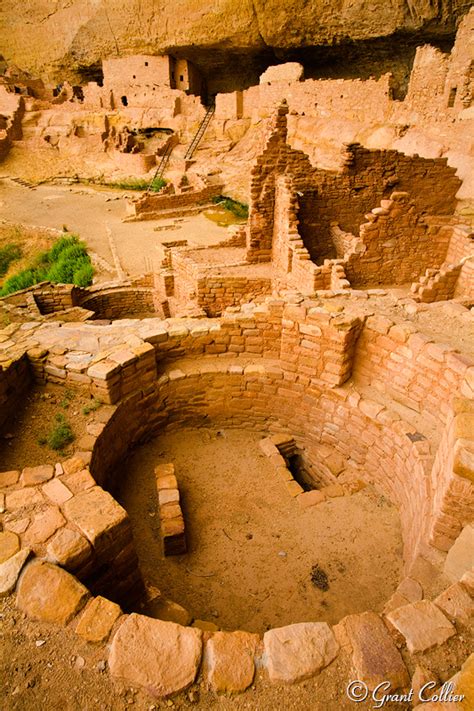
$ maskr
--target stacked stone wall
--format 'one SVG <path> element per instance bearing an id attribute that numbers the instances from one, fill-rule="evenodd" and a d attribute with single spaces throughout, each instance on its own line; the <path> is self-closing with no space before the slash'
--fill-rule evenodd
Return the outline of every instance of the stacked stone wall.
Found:
<path id="1" fill-rule="evenodd" d="M 11 415 L 22 402 L 32 383 L 32 375 L 29 363 L 26 355 L 22 357 L 0 365 L 0 428 L 9 421 Z"/>

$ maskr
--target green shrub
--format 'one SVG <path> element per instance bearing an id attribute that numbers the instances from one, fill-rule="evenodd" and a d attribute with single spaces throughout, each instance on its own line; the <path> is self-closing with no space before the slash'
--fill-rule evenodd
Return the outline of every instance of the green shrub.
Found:
<path id="1" fill-rule="evenodd" d="M 95 411 L 100 408 L 103 403 L 99 400 L 95 398 L 93 398 L 89 404 L 83 407 L 82 411 L 84 415 L 87 415 Z"/>
<path id="2" fill-rule="evenodd" d="M 213 202 L 220 205 L 226 209 L 231 212 L 237 217 L 241 219 L 247 219 L 249 214 L 249 210 L 248 205 L 235 200 L 226 196 L 221 195 L 213 198 L 212 201 Z"/>
<path id="3" fill-rule="evenodd" d="M 0 291 L 1 297 L 19 290 L 27 288 L 42 281 L 50 281 L 54 283 L 61 283 L 74 284 L 84 287 L 92 284 L 93 268 L 85 244 L 75 235 L 65 235 L 57 240 L 50 250 L 39 253 L 34 259 L 30 267 L 7 279 Z"/>
<path id="4" fill-rule="evenodd" d="M 89 263 L 83 263 L 74 273 L 74 278 L 73 283 L 77 286 L 81 287 L 85 287 L 89 286 L 92 282 L 93 274 L 93 266 Z"/>
<path id="5" fill-rule="evenodd" d="M 29 287 L 38 282 L 35 271 L 31 269 L 27 269 L 8 278 L 4 284 L 0 292 L 0 297 Z"/>
<path id="6" fill-rule="evenodd" d="M 74 441 L 74 435 L 70 426 L 65 417 L 60 412 L 56 416 L 56 424 L 47 436 L 47 443 L 52 450 L 62 450 L 67 445 Z"/>
<path id="7" fill-rule="evenodd" d="M 0 278 L 8 271 L 10 264 L 18 259 L 22 257 L 22 251 L 19 245 L 11 243 L 0 248 Z"/>

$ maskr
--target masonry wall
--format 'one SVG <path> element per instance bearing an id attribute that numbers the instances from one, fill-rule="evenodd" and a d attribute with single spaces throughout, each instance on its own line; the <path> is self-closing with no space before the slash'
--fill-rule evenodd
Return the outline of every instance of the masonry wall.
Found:
<path id="1" fill-rule="evenodd" d="M 365 216 L 368 221 L 360 226 L 360 236 L 363 248 L 350 255 L 344 264 L 346 275 L 353 287 L 381 284 L 406 284 L 414 281 L 429 268 L 439 268 L 445 259 L 453 228 L 440 217 L 420 216 L 408 193 L 393 192 L 390 199 L 381 201 L 381 206 L 374 209 Z"/>
<path id="2" fill-rule="evenodd" d="M 197 303 L 207 316 L 213 317 L 218 316 L 229 306 L 236 306 L 271 293 L 272 289 L 271 278 L 248 278 L 241 276 L 219 275 L 213 276 L 209 275 L 197 279 Z"/>
<path id="3" fill-rule="evenodd" d="M 221 194 L 223 186 L 220 184 L 212 184 L 200 190 L 172 195 L 159 195 L 147 194 L 129 204 L 129 213 L 139 219 L 153 219 L 156 214 L 166 210 L 176 210 L 208 203 L 212 198 Z"/>
<path id="4" fill-rule="evenodd" d="M 32 379 L 32 373 L 26 355 L 5 365 L 0 364 L 0 428 L 5 424 L 7 424 L 11 415 L 22 402 L 31 385 Z"/>
<path id="5" fill-rule="evenodd" d="M 81 306 L 95 312 L 94 318 L 99 319 L 118 319 L 139 314 L 152 314 L 156 312 L 154 293 L 150 288 L 115 288 L 108 290 L 104 290 L 97 294 L 93 294 L 81 300 Z"/>

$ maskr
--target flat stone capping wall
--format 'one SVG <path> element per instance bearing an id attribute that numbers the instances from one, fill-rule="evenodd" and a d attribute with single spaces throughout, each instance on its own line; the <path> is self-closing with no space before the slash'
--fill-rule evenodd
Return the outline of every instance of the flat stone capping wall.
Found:
<path id="1" fill-rule="evenodd" d="M 155 471 L 162 539 L 163 539 L 163 551 L 165 556 L 185 554 L 187 550 L 184 519 L 180 503 L 180 494 L 176 477 L 174 471 L 174 465 L 171 463 L 156 465 Z"/>
<path id="2" fill-rule="evenodd" d="M 17 548 L 57 564 L 74 574 L 96 594 L 104 594 L 127 605 L 132 605 L 143 593 L 143 584 L 133 543 L 131 529 L 127 513 L 109 494 L 96 484 L 88 469 L 91 454 L 86 451 L 56 465 L 46 465 L 24 468 L 22 472 L 12 471 L 0 474 L 0 482 L 4 495 L 2 522 L 4 532 L 0 537 L 8 536 Z"/>
<path id="3" fill-rule="evenodd" d="M 348 659 L 354 675 L 371 690 L 384 681 L 388 681 L 393 690 L 409 687 L 408 660 L 415 661 L 409 657 L 440 647 L 462 633 L 474 608 L 472 572 L 468 571 L 433 601 L 425 599 L 402 604 L 383 616 L 373 612 L 349 615 L 332 627 L 322 622 L 304 622 L 269 630 L 262 636 L 241 632 L 202 632 L 199 628 L 187 627 L 137 614 L 124 615 L 119 606 L 102 596 L 92 597 L 88 589 L 69 573 L 56 565 L 36 559 L 27 563 L 27 554 L 21 551 L 11 554 L 0 566 L 0 579 L 3 585 L 8 577 L 8 591 L 16 589 L 16 606 L 29 617 L 71 629 L 85 642 L 101 647 L 101 652 L 107 654 L 109 673 L 131 685 L 144 688 L 153 697 L 167 697 L 185 689 L 199 679 L 216 692 L 243 692 L 254 680 L 257 665 L 263 668 L 269 681 L 279 684 L 291 684 L 317 676 L 341 655 Z M 474 655 L 470 655 L 454 679 L 453 689 L 470 694 L 469 678 L 474 666 Z M 406 590 L 421 588 L 415 577 L 407 580 Z M 405 661 L 398 648 L 403 647 Z"/>

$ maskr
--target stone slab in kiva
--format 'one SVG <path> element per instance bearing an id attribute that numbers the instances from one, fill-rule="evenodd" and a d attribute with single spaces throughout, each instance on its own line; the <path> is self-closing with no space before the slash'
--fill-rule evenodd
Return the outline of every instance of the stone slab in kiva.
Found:
<path id="1" fill-rule="evenodd" d="M 431 601 L 423 600 L 412 604 L 401 607 L 387 614 L 387 618 L 399 631 L 405 637 L 408 649 L 411 653 L 423 651 L 432 647 L 443 643 L 457 632 L 442 612 Z"/>
<path id="2" fill-rule="evenodd" d="M 57 566 L 45 562 L 33 561 L 25 570 L 20 579 L 18 587 L 17 604 L 19 608 L 29 616 L 47 622 L 52 622 L 66 625 L 80 609 L 86 601 L 89 594 L 88 590 L 71 575 Z"/>
<path id="3" fill-rule="evenodd" d="M 151 694 L 157 697 L 165 696 L 178 692 L 193 683 L 198 670 L 202 651 L 201 630 L 149 618 L 133 613 L 121 624 L 112 641 L 109 659 L 110 670 L 113 675 L 123 679 L 129 684 L 143 687 Z"/>
<path id="4" fill-rule="evenodd" d="M 234 632 L 217 632 L 207 641 L 205 649 L 205 661 L 206 677 L 212 689 L 218 692 L 236 692 L 243 691 L 249 687 L 253 680 L 255 671 L 254 658 L 256 648 L 259 641 L 258 635 L 240 631 Z"/>
<path id="5" fill-rule="evenodd" d="M 279 682 L 293 683 L 310 677 L 318 673 L 333 661 L 337 654 L 339 646 L 329 626 L 323 622 L 308 622 L 295 624 L 267 631 L 264 636 L 264 657 L 269 676 L 272 681 Z"/>
<path id="6" fill-rule="evenodd" d="M 381 618 L 374 612 L 369 611 L 361 614 L 347 616 L 341 622 L 345 630 L 352 649 L 352 659 L 356 678 L 362 681 L 372 688 L 384 681 L 390 681 L 391 687 L 395 689 L 405 686 L 409 680 L 408 673 L 402 658 Z"/>

